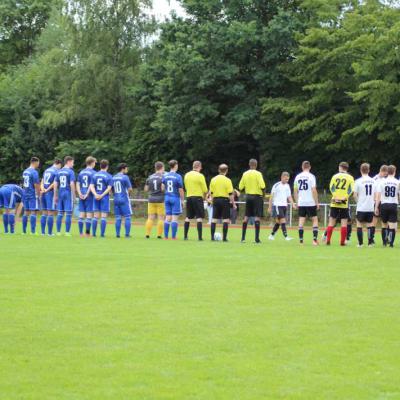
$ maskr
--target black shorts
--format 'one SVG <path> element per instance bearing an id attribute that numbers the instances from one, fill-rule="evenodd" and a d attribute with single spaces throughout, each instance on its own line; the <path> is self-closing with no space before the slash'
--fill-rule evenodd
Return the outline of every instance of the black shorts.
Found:
<path id="1" fill-rule="evenodd" d="M 192 219 L 202 219 L 205 217 L 204 202 L 202 197 L 192 196 L 193 197 L 188 197 L 186 203 L 186 214 L 187 218 Z"/>
<path id="2" fill-rule="evenodd" d="M 381 218 L 383 223 L 389 223 L 387 222 L 393 223 L 397 223 L 398 221 L 398 208 L 397 204 L 394 204 L 386 203 L 381 205 Z"/>
<path id="3" fill-rule="evenodd" d="M 217 197 L 213 199 L 213 219 L 217 219 L 217 220 L 221 219 L 225 220 L 226 219 L 230 219 L 230 214 L 231 210 L 230 206 L 230 202 L 229 198 L 219 197 Z"/>
<path id="4" fill-rule="evenodd" d="M 359 211 L 356 215 L 357 221 L 360 223 L 372 223 L 374 215 L 374 213 L 372 212 L 366 212 Z"/>
<path id="5" fill-rule="evenodd" d="M 299 217 L 309 217 L 311 218 L 317 216 L 317 206 L 299 206 L 298 209 L 298 213 Z"/>
<path id="6" fill-rule="evenodd" d="M 246 205 L 245 216 L 248 217 L 263 217 L 263 210 L 264 206 L 263 201 L 263 197 L 260 195 L 246 195 Z"/>
<path id="7" fill-rule="evenodd" d="M 350 217 L 348 208 L 345 208 L 331 207 L 330 212 L 330 217 L 337 220 L 347 219 L 347 221 Z"/>
<path id="8" fill-rule="evenodd" d="M 273 206 L 272 209 L 272 217 L 280 219 L 286 218 L 287 216 L 287 207 L 283 206 Z"/>

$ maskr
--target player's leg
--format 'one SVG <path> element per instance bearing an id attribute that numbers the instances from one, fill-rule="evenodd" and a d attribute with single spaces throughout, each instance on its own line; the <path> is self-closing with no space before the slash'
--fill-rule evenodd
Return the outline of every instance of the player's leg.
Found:
<path id="1" fill-rule="evenodd" d="M 95 237 L 96 237 L 97 233 L 98 220 L 100 216 L 100 201 L 95 199 L 93 201 L 93 210 L 92 229 L 92 236 Z"/>
<path id="2" fill-rule="evenodd" d="M 84 234 L 84 224 L 86 217 L 86 213 L 84 212 L 79 212 L 78 227 L 80 236 L 83 236 Z M 80 207 L 81 202 L 80 200 L 79 207 Z"/>
<path id="3" fill-rule="evenodd" d="M 87 236 L 90 236 L 92 223 L 93 213 L 92 211 L 86 213 L 85 228 L 85 232 Z M 86 208 L 91 210 L 93 209 L 92 205 L 90 208 Z M 90 201 L 88 206 L 90 206 L 90 203 L 93 203 L 91 202 Z"/>
<path id="4" fill-rule="evenodd" d="M 195 219 L 195 213 L 193 201 L 195 199 L 192 197 L 188 197 L 186 201 L 186 216 L 184 222 L 184 240 L 188 240 L 188 234 L 189 232 L 191 219 Z"/>
<path id="5" fill-rule="evenodd" d="M 122 223 L 122 205 L 118 204 L 117 205 L 114 201 L 114 211 L 115 223 L 115 227 L 116 237 L 120 239 L 120 235 Z"/>
<path id="6" fill-rule="evenodd" d="M 41 234 L 44 235 L 46 234 L 46 229 L 48 216 L 48 212 L 49 208 L 47 203 L 48 197 L 48 193 L 43 193 L 41 199 L 41 215 L 40 222 L 41 230 Z"/>
<path id="7" fill-rule="evenodd" d="M 110 211 L 110 204 L 109 199 L 106 195 L 101 201 L 101 237 L 104 238 L 105 236 L 106 229 L 107 225 L 107 221 L 108 215 Z"/>
<path id="8" fill-rule="evenodd" d="M 352 221 L 350 213 L 350 207 L 349 210 L 349 217 L 347 223 L 347 228 L 346 241 L 348 244 L 351 240 L 352 228 Z"/>
<path id="9" fill-rule="evenodd" d="M 271 233 L 269 237 L 269 240 L 275 240 L 275 235 L 279 229 L 280 227 L 280 221 L 278 217 L 277 207 L 273 206 L 272 211 L 272 216 L 275 220 L 275 224 L 274 225 Z"/>
<path id="10" fill-rule="evenodd" d="M 224 199 L 223 202 L 222 218 L 223 226 L 223 241 L 226 242 L 228 241 L 227 236 L 228 238 L 228 232 L 230 221 L 230 203 L 228 199 Z M 258 243 L 259 241 L 259 235 L 258 237 Z"/>
<path id="11" fill-rule="evenodd" d="M 211 240 L 213 241 L 215 240 L 215 236 L 216 228 L 218 221 L 221 217 L 221 208 L 220 199 L 214 199 L 213 202 L 213 217 L 211 223 L 210 229 L 211 235 Z"/>
<path id="12" fill-rule="evenodd" d="M 172 203 L 170 199 L 166 197 L 165 201 L 165 205 L 166 217 L 164 223 L 164 239 L 168 240 L 170 228 L 172 220 Z"/>
<path id="13" fill-rule="evenodd" d="M 72 223 L 73 203 L 72 194 L 68 193 L 66 196 L 65 218 L 65 235 L 67 236 L 71 236 L 71 232 L 70 234 Z"/>
<path id="14" fill-rule="evenodd" d="M 157 238 L 162 240 L 163 228 L 165 217 L 165 208 L 164 203 L 158 203 L 157 206 L 157 220 L 158 218 L 157 227 Z"/>
<path id="15" fill-rule="evenodd" d="M 24 213 L 22 217 L 22 228 L 23 234 L 26 234 L 27 232 L 27 228 L 30 211 L 29 213 L 29 201 L 28 199 L 24 199 L 23 202 Z"/>
<path id="16" fill-rule="evenodd" d="M 259 244 L 261 243 L 260 238 L 261 218 L 263 215 L 263 200 L 262 196 L 257 196 L 254 200 L 254 216 L 255 236 L 255 243 Z"/>
<path id="17" fill-rule="evenodd" d="M 156 207 L 155 203 L 148 203 L 148 217 L 146 221 L 145 228 L 145 234 L 146 238 L 150 238 L 152 228 L 154 221 L 156 217 Z"/>
<path id="18" fill-rule="evenodd" d="M 286 222 L 287 224 L 287 207 L 279 207 L 279 211 L 280 223 L 283 235 L 286 241 L 288 241 L 292 240 L 292 238 L 288 236 Z"/>
<path id="19" fill-rule="evenodd" d="M 358 247 L 363 247 L 363 213 L 362 215 L 359 211 L 356 216 L 357 237 L 358 241 Z"/>
<path id="20" fill-rule="evenodd" d="M 15 204 L 14 206 L 11 210 L 11 208 L 5 210 L 8 216 L 9 230 L 11 234 L 14 234 L 15 232 L 15 219 L 17 206 Z"/>
<path id="21" fill-rule="evenodd" d="M 304 243 L 304 225 L 306 218 L 307 217 L 303 216 L 303 211 L 301 208 L 299 211 L 299 225 L 298 229 L 300 245 Z"/>
<path id="22" fill-rule="evenodd" d="M 245 243 L 247 229 L 248 223 L 248 221 L 250 217 L 254 217 L 255 213 L 254 212 L 254 202 L 252 197 L 248 195 L 246 196 L 245 213 L 244 219 L 242 225 L 242 233 L 241 242 Z"/>
<path id="23" fill-rule="evenodd" d="M 389 226 L 388 241 L 390 247 L 394 247 L 395 238 L 397 229 L 397 222 L 389 222 Z"/>
<path id="24" fill-rule="evenodd" d="M 312 225 L 313 241 L 313 245 L 318 245 L 318 235 L 319 227 L 318 229 L 319 223 L 317 213 L 317 209 L 315 206 L 315 215 L 312 216 Z"/>
<path id="25" fill-rule="evenodd" d="M 176 241 L 178 229 L 178 221 L 179 215 L 174 214 L 173 216 L 172 214 L 171 229 L 171 238 Z"/>
<path id="26" fill-rule="evenodd" d="M 131 205 L 130 200 L 129 198 L 127 202 L 123 207 L 122 212 L 122 213 L 125 218 L 125 238 L 130 238 L 131 236 L 131 232 L 132 218 L 132 214 L 133 214 Z"/>
<path id="27" fill-rule="evenodd" d="M 342 217 L 341 222 L 341 228 L 340 245 L 342 246 L 346 245 L 347 237 L 347 231 L 348 219 L 347 217 L 345 218 Z"/>
<path id="28" fill-rule="evenodd" d="M 9 204 L 11 193 L 10 193 L 4 189 L 0 189 L 0 209 L 3 209 L 3 219 L 4 233 L 9 233 L 9 215 L 7 212 L 7 208 Z"/>

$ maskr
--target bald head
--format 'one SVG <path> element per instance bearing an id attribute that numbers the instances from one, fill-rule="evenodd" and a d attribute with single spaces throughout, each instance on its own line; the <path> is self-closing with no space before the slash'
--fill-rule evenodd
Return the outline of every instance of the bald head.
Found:
<path id="1" fill-rule="evenodd" d="M 218 169 L 220 174 L 226 175 L 228 171 L 228 165 L 224 164 L 220 164 Z"/>

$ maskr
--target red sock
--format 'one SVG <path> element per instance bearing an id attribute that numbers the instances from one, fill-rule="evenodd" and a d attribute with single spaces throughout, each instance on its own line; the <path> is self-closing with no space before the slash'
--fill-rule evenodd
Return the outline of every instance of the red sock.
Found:
<path id="1" fill-rule="evenodd" d="M 332 235 L 334 228 L 333 226 L 328 226 L 327 229 L 327 243 L 330 243 Z"/>
<path id="2" fill-rule="evenodd" d="M 341 237 L 340 244 L 343 245 L 344 245 L 347 238 L 347 227 L 341 227 Z"/>

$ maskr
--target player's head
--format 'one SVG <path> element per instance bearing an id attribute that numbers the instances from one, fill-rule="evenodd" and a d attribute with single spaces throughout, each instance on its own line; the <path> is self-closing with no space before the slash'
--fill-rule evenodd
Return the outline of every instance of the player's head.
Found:
<path id="1" fill-rule="evenodd" d="M 394 176 L 396 173 L 396 166 L 392 165 L 389 165 L 387 170 L 388 174 L 388 176 Z"/>
<path id="2" fill-rule="evenodd" d="M 310 171 L 311 167 L 311 165 L 309 161 L 303 161 L 302 166 L 302 170 L 305 171 Z"/>
<path id="3" fill-rule="evenodd" d="M 250 159 L 249 161 L 249 165 L 250 169 L 257 169 L 258 163 L 256 159 Z"/>
<path id="4" fill-rule="evenodd" d="M 362 175 L 368 175 L 370 171 L 370 164 L 366 163 L 362 163 L 360 167 L 360 171 Z"/>
<path id="5" fill-rule="evenodd" d="M 164 173 L 165 170 L 164 163 L 160 161 L 157 161 L 154 166 L 156 174 L 157 173 Z"/>
<path id="6" fill-rule="evenodd" d="M 221 164 L 218 169 L 219 173 L 223 175 L 226 175 L 228 171 L 228 165 L 226 164 Z"/>
<path id="7" fill-rule="evenodd" d="M 120 163 L 117 168 L 118 172 L 120 173 L 127 174 L 128 172 L 128 165 L 125 163 Z"/>
<path id="8" fill-rule="evenodd" d="M 31 157 L 30 162 L 30 166 L 33 168 L 37 169 L 39 167 L 40 163 L 40 161 L 38 157 Z"/>
<path id="9" fill-rule="evenodd" d="M 53 166 L 58 169 L 60 169 L 62 165 L 62 160 L 58 158 L 56 158 L 53 163 Z"/>
<path id="10" fill-rule="evenodd" d="M 71 156 L 66 156 L 64 159 L 64 166 L 71 168 L 74 166 L 74 158 Z"/>
<path id="11" fill-rule="evenodd" d="M 100 161 L 100 169 L 106 171 L 108 170 L 109 166 L 109 161 L 104 159 Z"/>
<path id="12" fill-rule="evenodd" d="M 384 164 L 384 165 L 381 166 L 380 169 L 379 175 L 382 177 L 386 177 L 388 174 L 388 166 Z"/>
<path id="13" fill-rule="evenodd" d="M 348 172 L 349 166 L 350 165 L 346 162 L 340 162 L 339 167 L 339 172 L 343 172 L 344 173 Z"/>
<path id="14" fill-rule="evenodd" d="M 200 172 L 202 168 L 202 163 L 199 161 L 194 161 L 193 164 L 193 170 L 196 171 Z"/>
<path id="15" fill-rule="evenodd" d="M 176 172 L 178 169 L 178 161 L 176 160 L 170 160 L 168 163 L 169 166 L 171 171 Z"/>
<path id="16" fill-rule="evenodd" d="M 289 173 L 285 171 L 286 172 L 282 172 L 281 177 L 281 182 L 284 183 L 288 183 L 290 178 L 290 174 Z"/>
<path id="17" fill-rule="evenodd" d="M 97 159 L 91 156 L 88 156 L 85 161 L 86 167 L 91 168 L 95 168 L 96 162 L 97 164 Z"/>

